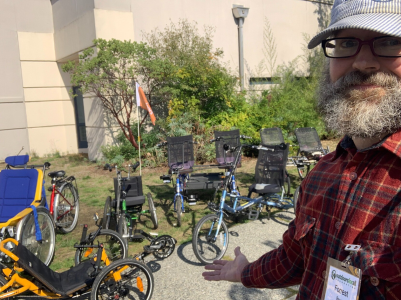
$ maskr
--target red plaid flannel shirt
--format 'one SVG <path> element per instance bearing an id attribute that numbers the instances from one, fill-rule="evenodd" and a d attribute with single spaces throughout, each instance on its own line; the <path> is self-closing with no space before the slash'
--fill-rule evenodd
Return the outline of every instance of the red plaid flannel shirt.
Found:
<path id="1" fill-rule="evenodd" d="M 247 287 L 270 288 L 280 288 L 300 284 L 297 299 L 321 299 L 328 256 L 343 262 L 349 253 L 344 250 L 345 244 L 357 244 L 362 246 L 361 250 L 351 258 L 352 265 L 361 269 L 363 274 L 359 299 L 401 299 L 401 129 L 378 144 L 358 152 L 351 139 L 346 137 L 341 141 L 334 152 L 323 157 L 301 184 L 300 195 L 296 211 L 296 217 L 290 224 L 283 236 L 283 244 L 278 248 L 266 254 L 246 267 L 242 273 L 242 283 Z"/>

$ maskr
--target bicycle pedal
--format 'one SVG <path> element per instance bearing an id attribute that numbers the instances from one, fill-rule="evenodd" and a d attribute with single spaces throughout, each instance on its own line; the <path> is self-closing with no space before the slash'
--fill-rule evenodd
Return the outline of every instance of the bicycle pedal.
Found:
<path id="1" fill-rule="evenodd" d="M 249 220 L 257 220 L 259 216 L 259 210 L 249 210 L 248 217 Z"/>

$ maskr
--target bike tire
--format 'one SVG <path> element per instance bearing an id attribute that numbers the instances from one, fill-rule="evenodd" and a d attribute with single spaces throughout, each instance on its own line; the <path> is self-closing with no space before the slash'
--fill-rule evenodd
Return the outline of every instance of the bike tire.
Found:
<path id="1" fill-rule="evenodd" d="M 121 235 L 123 240 L 124 240 L 126 245 L 128 245 L 128 238 L 125 236 L 128 236 L 128 223 L 126 218 L 123 214 L 119 219 L 118 221 L 117 232 Z"/>
<path id="2" fill-rule="evenodd" d="M 211 264 L 215 260 L 221 259 L 224 255 L 227 249 L 229 241 L 228 230 L 224 220 L 222 221 L 219 233 L 216 241 L 210 240 L 215 234 L 218 226 L 218 222 L 219 218 L 216 214 L 212 214 L 204 217 L 198 222 L 193 232 L 192 243 L 193 250 L 195 254 L 199 261 L 203 264 Z"/>
<path id="3" fill-rule="evenodd" d="M 295 191 L 294 193 L 293 200 L 294 210 L 294 214 L 296 211 L 296 207 L 299 195 L 300 186 L 298 186 Z"/>
<path id="4" fill-rule="evenodd" d="M 174 252 L 175 246 L 175 242 L 173 238 L 171 236 L 167 235 L 162 235 L 151 242 L 150 246 L 155 245 L 159 245 L 160 243 L 164 243 L 164 247 L 154 252 L 153 253 L 154 256 L 159 259 L 164 259 L 168 257 Z"/>
<path id="5" fill-rule="evenodd" d="M 152 296 L 154 288 L 154 279 L 151 270 L 144 264 L 134 259 L 125 259 L 116 261 L 104 268 L 96 278 L 92 286 L 90 300 L 109 299 L 138 299 L 149 300 Z M 120 280 L 116 283 L 112 274 L 119 271 L 120 269 L 124 269 L 121 273 Z"/>
<path id="6" fill-rule="evenodd" d="M 181 223 L 182 209 L 182 200 L 180 196 L 176 196 L 175 199 L 176 216 L 177 220 L 177 227 L 181 227 Z"/>
<path id="7" fill-rule="evenodd" d="M 36 239 L 36 230 L 33 211 L 26 216 L 18 223 L 17 228 L 17 240 L 36 256 L 48 267 L 54 258 L 56 237 L 54 220 L 50 213 L 46 208 L 42 207 L 37 207 L 36 209 L 38 217 L 39 228 L 41 229 L 42 238 L 42 242 L 38 242 Z"/>
<path id="8" fill-rule="evenodd" d="M 54 201 L 54 221 L 59 232 L 65 234 L 71 232 L 76 228 L 78 220 L 79 214 L 79 197 L 77 191 L 74 186 L 70 183 L 66 183 L 61 186 L 59 191 L 56 195 Z"/>
<path id="9" fill-rule="evenodd" d="M 111 216 L 111 201 L 112 201 L 110 196 L 109 195 L 106 199 L 104 207 L 104 212 L 102 222 L 102 228 L 105 229 L 109 229 Z"/>
<path id="10" fill-rule="evenodd" d="M 157 229 L 158 227 L 158 222 L 156 210 L 154 203 L 153 198 L 150 192 L 149 194 L 148 192 L 147 196 L 149 209 L 150 215 L 153 225 L 153 229 Z"/>
<path id="11" fill-rule="evenodd" d="M 309 172 L 310 170 L 310 166 L 309 164 L 307 165 L 297 166 L 297 168 L 298 174 L 301 179 L 304 179 Z M 299 151 L 298 149 L 297 156 L 301 156 L 300 149 Z"/>
<path id="12" fill-rule="evenodd" d="M 103 244 L 108 258 L 112 262 L 121 259 L 127 258 L 128 254 L 128 250 L 127 245 L 121 235 L 114 231 L 106 229 L 102 229 L 96 237 L 91 241 L 90 245 L 94 245 Z M 75 255 L 75 260 L 74 258 L 75 265 L 77 265 L 84 261 L 92 259 L 97 256 L 97 248 L 77 248 Z"/>

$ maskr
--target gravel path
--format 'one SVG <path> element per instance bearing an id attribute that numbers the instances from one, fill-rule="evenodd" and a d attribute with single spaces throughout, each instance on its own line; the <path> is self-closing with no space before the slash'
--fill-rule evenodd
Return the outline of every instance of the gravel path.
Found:
<path id="1" fill-rule="evenodd" d="M 154 270 L 155 288 L 152 300 L 177 299 L 185 299 L 189 300 L 196 299 L 268 299 L 276 300 L 287 299 L 295 299 L 298 286 L 289 288 L 271 290 L 265 289 L 247 289 L 240 284 L 236 284 L 227 282 L 209 282 L 204 280 L 201 274 L 205 269 L 196 258 L 193 252 L 191 243 L 185 243 L 178 247 L 172 256 L 164 260 L 150 260 L 146 263 Z M 234 258 L 234 248 L 239 245 L 242 251 L 251 262 L 255 260 L 265 253 L 279 246 L 282 241 L 282 235 L 286 229 L 289 222 L 293 219 L 294 215 L 292 211 L 277 212 L 270 220 L 261 219 L 236 226 L 230 229 L 229 246 L 226 254 Z"/>

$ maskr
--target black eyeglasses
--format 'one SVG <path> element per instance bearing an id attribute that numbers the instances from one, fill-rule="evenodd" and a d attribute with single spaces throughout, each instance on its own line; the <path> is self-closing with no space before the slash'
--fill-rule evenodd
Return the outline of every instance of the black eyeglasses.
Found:
<path id="1" fill-rule="evenodd" d="M 369 45 L 373 55 L 380 57 L 401 57 L 401 38 L 389 36 L 383 36 L 381 37 L 376 37 L 367 41 L 363 41 L 360 39 L 352 37 L 347 37 L 328 39 L 322 41 L 322 45 L 324 52 L 325 56 L 331 58 L 347 58 L 355 56 L 359 53 L 363 45 Z"/>

